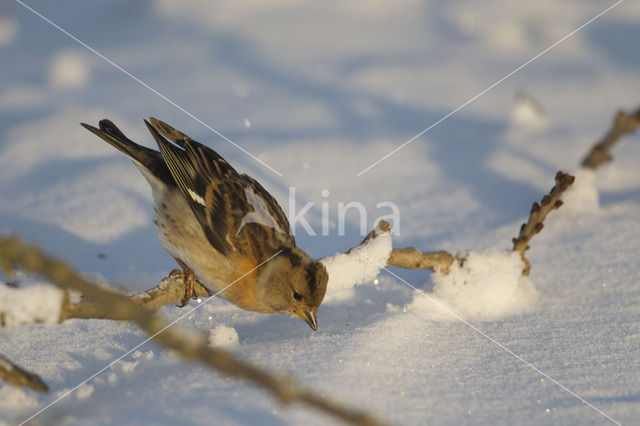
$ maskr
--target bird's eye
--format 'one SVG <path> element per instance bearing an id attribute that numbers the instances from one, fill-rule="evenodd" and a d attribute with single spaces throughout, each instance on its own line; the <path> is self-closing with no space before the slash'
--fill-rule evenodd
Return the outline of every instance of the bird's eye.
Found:
<path id="1" fill-rule="evenodd" d="M 293 298 L 298 301 L 302 300 L 302 295 L 294 290 L 293 293 Z"/>

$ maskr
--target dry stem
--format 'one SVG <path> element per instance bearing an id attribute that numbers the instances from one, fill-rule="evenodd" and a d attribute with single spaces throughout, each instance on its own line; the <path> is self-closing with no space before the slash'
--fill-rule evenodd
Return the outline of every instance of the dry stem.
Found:
<path id="1" fill-rule="evenodd" d="M 386 265 L 392 266 L 396 266 L 407 269 L 424 269 L 432 271 L 438 270 L 445 274 L 449 274 L 449 268 L 454 260 L 463 261 L 463 258 L 451 254 L 445 251 L 427 252 L 422 252 L 413 247 L 407 247 L 409 248 L 393 249 Z"/>
<path id="2" fill-rule="evenodd" d="M 427 252 L 422 252 L 412 247 L 407 248 L 393 249 L 387 262 L 386 266 L 396 266 L 407 269 L 424 269 L 434 271 L 438 269 L 446 275 L 449 271 L 449 266 L 456 260 L 463 260 L 445 251 Z M 375 230 L 371 231 L 365 238 L 360 245 L 361 245 L 383 233 L 388 233 L 391 229 L 391 225 L 382 219 Z M 356 247 L 355 247 L 346 252 L 348 253 Z"/>
<path id="3" fill-rule="evenodd" d="M 614 119 L 612 127 L 608 132 L 599 142 L 595 144 L 587 155 L 583 160 L 581 164 L 584 168 L 596 169 L 603 164 L 611 161 L 612 157 L 610 151 L 617 141 L 628 134 L 634 132 L 640 124 L 640 107 L 630 114 L 622 110 L 617 113 Z"/>
<path id="4" fill-rule="evenodd" d="M 283 404 L 300 402 L 351 423 L 363 425 L 378 425 L 383 423 L 367 413 L 356 410 L 322 397 L 300 386 L 292 379 L 285 376 L 271 373 L 235 358 L 227 351 L 207 346 L 207 335 L 174 326 L 169 328 L 166 322 L 144 306 L 135 302 L 129 297 L 107 289 L 75 272 L 67 263 L 45 255 L 41 249 L 24 244 L 18 238 L 0 236 L 0 266 L 8 272 L 19 266 L 30 272 L 44 276 L 53 283 L 64 289 L 80 291 L 92 303 L 104 311 L 113 313 L 114 317 L 131 319 L 156 340 L 156 342 L 177 351 L 186 359 L 193 361 L 201 361 L 210 367 L 224 374 L 245 379 L 269 392 Z"/>
<path id="5" fill-rule="evenodd" d="M 159 311 L 164 306 L 170 304 L 177 304 L 181 302 L 185 292 L 184 280 L 182 278 L 168 277 L 161 281 L 158 285 L 142 293 L 134 295 L 132 298 L 135 302 L 143 305 L 149 309 L 155 312 Z M 209 293 L 207 289 L 195 281 L 193 290 L 196 297 L 208 297 Z"/>
<path id="6" fill-rule="evenodd" d="M 143 292 L 130 296 L 131 300 L 153 312 L 158 312 L 163 306 L 180 303 L 184 295 L 185 289 L 183 278 L 170 276 L 163 279 L 159 284 L 152 288 Z M 105 309 L 102 305 L 91 302 L 84 299 L 79 302 L 74 304 L 68 303 L 63 303 L 60 318 L 60 322 L 73 318 L 90 318 L 99 319 L 128 320 L 129 318 L 111 310 Z M 208 297 L 209 293 L 205 287 L 196 282 L 194 286 L 194 294 L 198 297 Z"/>
<path id="7" fill-rule="evenodd" d="M 0 380 L 3 380 L 12 385 L 19 387 L 25 386 L 38 391 L 47 392 L 49 389 L 45 382 L 37 375 L 21 368 L 5 357 L 0 354 Z"/>
<path id="8" fill-rule="evenodd" d="M 523 272 L 525 276 L 529 274 L 531 266 L 530 262 L 525 258 L 525 252 L 530 248 L 528 244 L 532 238 L 542 230 L 544 226 L 543 222 L 548 214 L 555 209 L 557 209 L 563 204 L 560 198 L 563 192 L 571 186 L 575 180 L 574 176 L 558 171 L 555 177 L 556 184 L 552 189 L 549 194 L 544 196 L 540 203 L 534 202 L 531 209 L 528 222 L 524 223 L 521 227 L 518 237 L 513 239 L 513 251 L 518 251 L 525 265 Z"/>

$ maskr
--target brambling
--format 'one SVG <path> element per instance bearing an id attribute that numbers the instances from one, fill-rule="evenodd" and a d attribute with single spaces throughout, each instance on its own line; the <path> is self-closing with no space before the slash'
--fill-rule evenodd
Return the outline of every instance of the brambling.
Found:
<path id="1" fill-rule="evenodd" d="M 195 280 L 213 293 L 223 290 L 220 295 L 242 309 L 266 313 L 283 313 L 300 316 L 313 330 L 317 329 L 317 310 L 324 297 L 328 276 L 325 267 L 296 246 L 288 221 L 277 201 L 255 180 L 246 174 L 240 174 L 215 151 L 199 143 L 160 120 L 150 118 L 151 123 L 144 121 L 159 147 L 159 151 L 144 147 L 130 140 L 110 120 L 101 120 L 98 128 L 81 123 L 86 128 L 129 157 L 142 173 L 151 186 L 159 241 L 181 266 L 186 288 L 182 306 L 186 305 L 193 294 Z"/>

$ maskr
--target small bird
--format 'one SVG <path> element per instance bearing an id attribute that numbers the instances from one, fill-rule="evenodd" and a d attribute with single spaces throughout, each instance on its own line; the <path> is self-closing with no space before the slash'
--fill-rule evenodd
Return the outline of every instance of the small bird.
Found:
<path id="1" fill-rule="evenodd" d="M 219 154 L 165 123 L 154 118 L 144 121 L 159 147 L 159 151 L 144 147 L 130 140 L 109 120 L 101 120 L 98 128 L 81 122 L 84 127 L 130 157 L 151 186 L 159 241 L 181 267 L 186 290 L 181 306 L 185 306 L 194 295 L 193 288 L 196 281 L 213 293 L 223 291 L 219 294 L 242 309 L 266 313 L 283 313 L 300 316 L 313 330 L 317 330 L 317 310 L 324 297 L 329 276 L 324 266 L 297 247 L 287 219 L 278 203 L 256 180 L 245 174 L 240 174 Z"/>

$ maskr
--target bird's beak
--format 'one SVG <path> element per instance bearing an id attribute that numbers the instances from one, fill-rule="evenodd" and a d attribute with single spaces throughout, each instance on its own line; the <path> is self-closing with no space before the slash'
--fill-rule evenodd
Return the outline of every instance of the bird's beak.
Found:
<path id="1" fill-rule="evenodd" d="M 305 310 L 300 309 L 295 312 L 315 331 L 317 330 L 317 319 L 315 311 Z"/>

